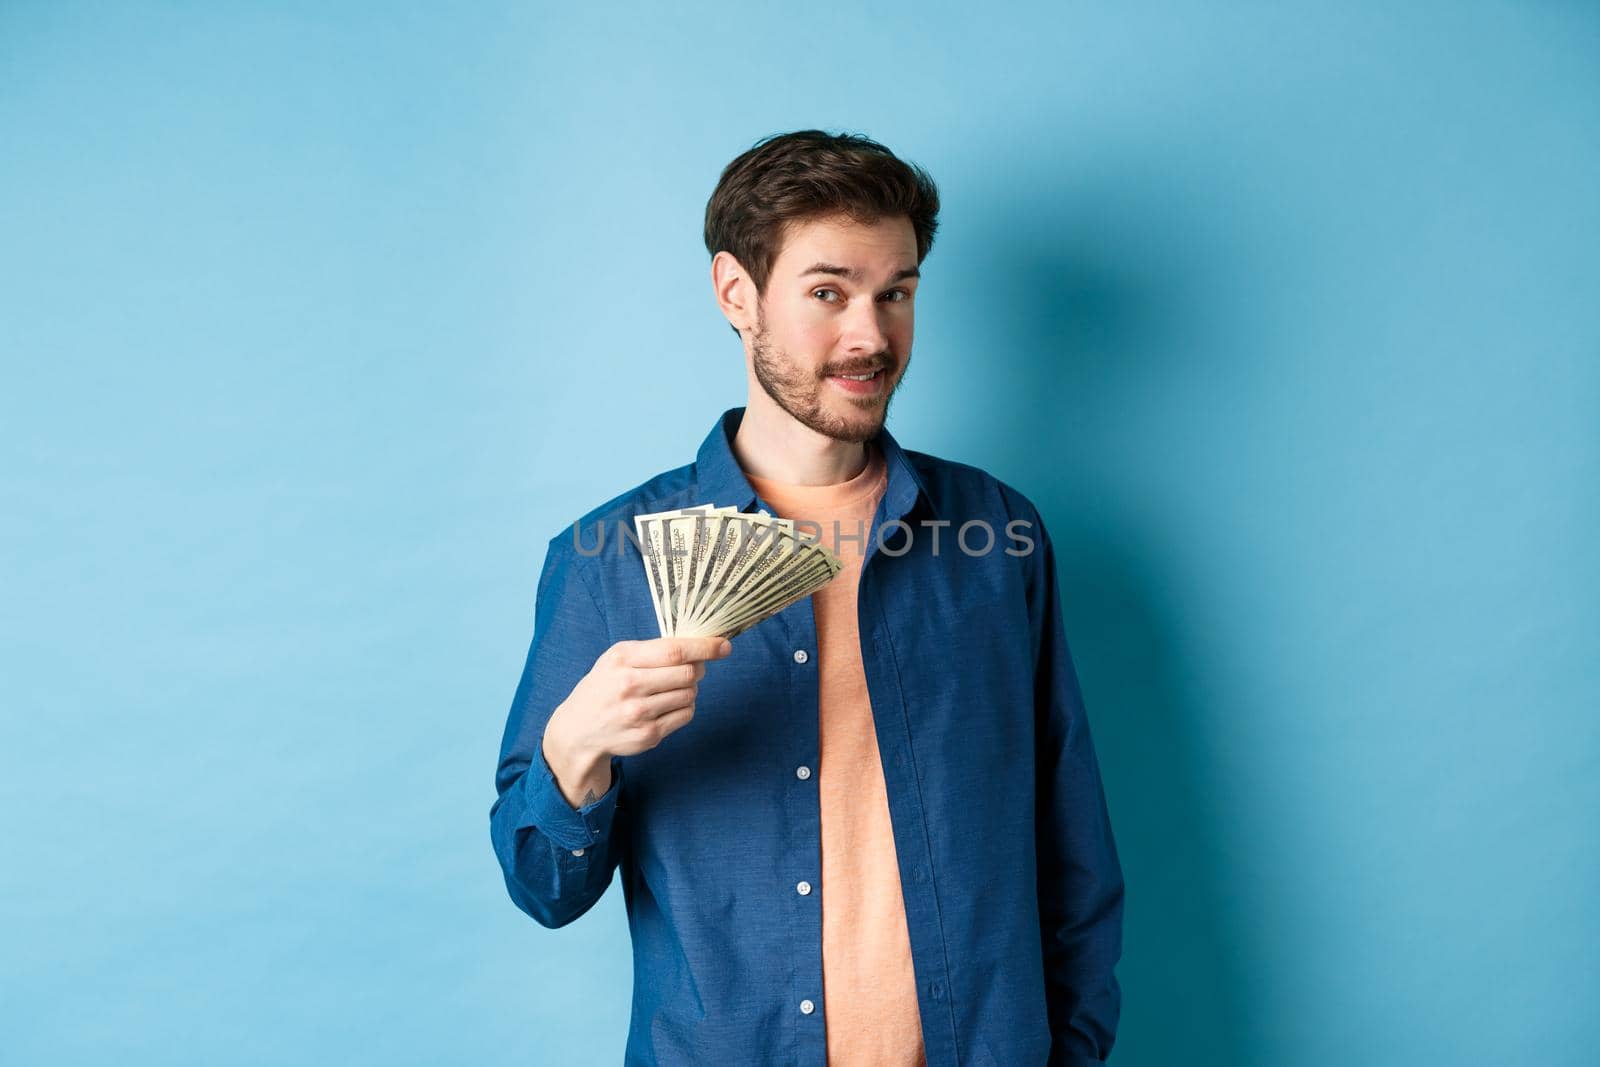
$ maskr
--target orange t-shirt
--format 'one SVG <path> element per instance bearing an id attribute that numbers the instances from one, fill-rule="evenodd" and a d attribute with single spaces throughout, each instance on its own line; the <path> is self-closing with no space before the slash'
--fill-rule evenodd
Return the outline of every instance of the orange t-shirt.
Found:
<path id="1" fill-rule="evenodd" d="M 839 554 L 843 570 L 813 595 L 819 679 L 819 767 L 823 997 L 827 1055 L 830 1067 L 923 1067 L 925 1060 L 915 977 L 884 778 L 862 659 L 858 630 L 857 589 L 872 519 L 888 482 L 881 448 L 873 443 L 865 469 L 847 482 L 823 486 L 795 485 L 747 475 L 748 480 L 779 517 L 818 523 L 802 530 Z"/>

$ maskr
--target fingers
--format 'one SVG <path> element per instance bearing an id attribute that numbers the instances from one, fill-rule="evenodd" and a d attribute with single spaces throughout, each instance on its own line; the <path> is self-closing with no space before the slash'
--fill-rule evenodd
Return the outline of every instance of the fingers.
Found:
<path id="1" fill-rule="evenodd" d="M 638 699 L 634 705 L 636 723 L 645 724 L 683 709 L 692 707 L 697 695 L 697 689 L 691 686 L 655 693 Z"/>
<path id="2" fill-rule="evenodd" d="M 706 668 L 704 662 L 698 661 L 675 666 L 649 667 L 625 667 L 621 669 L 619 696 L 623 698 L 638 697 L 696 685 L 704 675 Z"/>
<path id="3" fill-rule="evenodd" d="M 692 719 L 695 708 L 692 705 L 663 714 L 654 721 L 660 737 L 664 737 L 685 725 Z"/>
<path id="4" fill-rule="evenodd" d="M 618 643 L 623 663 L 635 667 L 652 667 L 675 666 L 700 661 L 724 658 L 731 650 L 731 643 L 720 637 L 664 637 L 645 640 Z"/>

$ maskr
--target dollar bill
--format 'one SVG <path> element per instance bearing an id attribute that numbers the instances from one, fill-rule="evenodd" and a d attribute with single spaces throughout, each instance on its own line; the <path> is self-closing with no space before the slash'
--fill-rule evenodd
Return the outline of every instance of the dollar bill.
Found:
<path id="1" fill-rule="evenodd" d="M 843 566 L 838 556 L 814 537 L 802 534 L 793 522 L 762 511 L 747 514 L 733 507 L 700 506 L 635 516 L 634 523 L 652 602 L 661 636 L 736 636 L 816 591 L 839 574 Z"/>

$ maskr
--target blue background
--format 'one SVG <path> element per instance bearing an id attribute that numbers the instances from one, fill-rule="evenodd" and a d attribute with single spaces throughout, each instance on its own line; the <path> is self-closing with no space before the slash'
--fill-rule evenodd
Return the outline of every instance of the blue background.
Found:
<path id="1" fill-rule="evenodd" d="M 632 969 L 619 887 L 577 924 L 552 933 L 514 910 L 486 833 L 500 732 L 530 635 L 544 541 L 593 504 L 691 456 L 718 413 L 745 400 L 741 353 L 712 300 L 701 215 L 722 166 L 761 136 L 808 126 L 867 133 L 931 170 L 945 198 L 941 232 L 924 270 L 914 358 L 889 423 L 904 445 L 984 466 L 1039 501 L 1061 551 L 1068 618 L 1128 882 L 1123 1024 L 1113 1062 L 1131 1065 L 1594 1064 L 1600 996 L 1600 562 L 1600 9 L 1585 3 L 1303 4 L 734 6 L 46 4 L 0 5 L 0 321 L 4 582 L 0 685 L 0 1059 L 20 1064 L 617 1063 L 624 1044 Z"/>

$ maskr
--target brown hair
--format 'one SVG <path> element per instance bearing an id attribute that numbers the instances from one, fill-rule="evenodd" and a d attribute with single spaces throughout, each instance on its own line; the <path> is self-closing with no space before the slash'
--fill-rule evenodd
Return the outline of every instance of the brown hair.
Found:
<path id="1" fill-rule="evenodd" d="M 712 256 L 726 249 L 755 281 L 758 297 L 763 296 L 789 225 L 811 219 L 840 215 L 868 224 L 901 214 L 909 218 L 916 236 L 918 267 L 931 249 L 937 227 L 939 196 L 933 179 L 919 166 L 902 161 L 881 144 L 860 134 L 832 134 L 813 129 L 765 137 L 726 166 L 706 207 L 704 233 L 706 247 Z"/>

